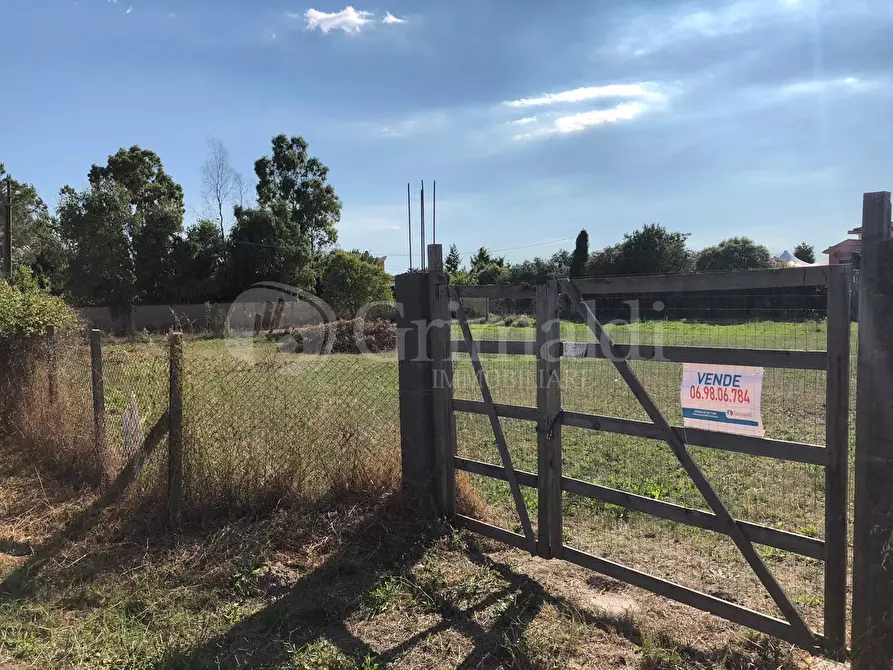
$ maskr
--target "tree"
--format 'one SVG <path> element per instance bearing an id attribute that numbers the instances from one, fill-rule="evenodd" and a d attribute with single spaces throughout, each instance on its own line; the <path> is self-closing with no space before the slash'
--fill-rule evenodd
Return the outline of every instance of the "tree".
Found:
<path id="1" fill-rule="evenodd" d="M 77 304 L 114 305 L 124 306 L 132 303 L 136 295 L 136 285 L 128 232 L 136 226 L 130 202 L 130 193 L 121 185 L 108 180 L 82 192 L 67 186 L 61 190 L 58 213 L 60 231 L 68 256 L 68 265 L 65 287 L 68 293 Z"/>
<path id="2" fill-rule="evenodd" d="M 120 222 L 127 225 L 122 232 L 126 236 L 135 282 L 134 299 L 145 303 L 172 301 L 178 292 L 176 283 L 178 250 L 181 240 L 184 209 L 182 188 L 165 172 L 160 158 L 152 151 L 133 146 L 128 149 L 122 148 L 109 157 L 106 166 L 93 165 L 88 176 L 91 190 L 113 190 L 116 186 L 123 189 L 129 200 L 132 216 Z"/>
<path id="3" fill-rule="evenodd" d="M 502 257 L 495 257 L 484 247 L 480 247 L 478 251 L 471 256 L 469 274 L 473 283 L 483 284 L 498 283 L 494 280 L 497 276 L 501 277 L 505 274 L 498 270 L 505 268 L 505 259 Z M 494 281 L 484 281 L 484 279 L 492 280 Z"/>
<path id="4" fill-rule="evenodd" d="M 322 297 L 340 318 L 353 318 L 361 307 L 374 301 L 388 301 L 391 297 L 391 278 L 380 265 L 364 261 L 358 255 L 337 250 L 329 255 L 322 281 Z"/>
<path id="5" fill-rule="evenodd" d="M 697 255 L 696 268 L 699 272 L 730 270 L 743 270 L 769 268 L 772 264 L 770 252 L 765 246 L 759 245 L 749 238 L 745 237 L 734 237 L 722 241 L 717 245 L 704 249 Z"/>
<path id="6" fill-rule="evenodd" d="M 337 240 L 336 224 L 340 221 L 342 205 L 332 186 L 327 183 L 328 169 L 319 159 L 308 155 L 308 144 L 303 137 L 288 137 L 283 134 L 272 138 L 272 156 L 264 156 L 255 162 L 255 171 L 258 181 L 257 185 L 258 207 L 274 210 L 286 216 L 294 229 L 309 240 L 311 254 L 315 257 L 322 250 L 334 244 Z"/>
<path id="7" fill-rule="evenodd" d="M 591 256 L 586 265 L 586 274 L 593 276 L 651 274 L 671 274 L 689 272 L 692 266 L 692 257 L 686 246 L 686 241 L 689 235 L 685 233 L 671 232 L 659 224 L 645 224 L 641 229 L 624 235 L 623 241 L 613 247 L 609 247 Z"/>
<path id="8" fill-rule="evenodd" d="M 245 209 L 235 207 L 235 222 L 229 233 L 227 271 L 228 297 L 234 297 L 258 281 L 275 281 L 311 291 L 314 287 L 314 274 L 311 263 L 311 252 L 309 240 L 293 229 L 289 217 L 282 212 L 263 208 Z"/>
<path id="9" fill-rule="evenodd" d="M 224 209 L 231 202 L 234 195 L 238 195 L 241 204 L 241 193 L 237 194 L 236 174 L 231 164 L 229 152 L 219 139 L 210 136 L 207 141 L 209 153 L 208 157 L 202 166 L 202 189 L 201 196 L 206 209 L 216 217 L 219 225 L 221 238 L 225 237 L 225 222 Z M 243 184 L 239 183 L 237 188 L 242 189 Z"/>
<path id="10" fill-rule="evenodd" d="M 444 266 L 445 272 L 451 276 L 456 274 L 459 270 L 461 265 L 461 257 L 457 247 L 455 244 L 451 244 Z"/>
<path id="11" fill-rule="evenodd" d="M 589 238 L 586 229 L 580 231 L 576 239 L 574 251 L 570 263 L 569 274 L 571 278 L 575 278 L 584 276 L 586 262 L 589 257 Z"/>
<path id="12" fill-rule="evenodd" d="M 12 234 L 13 244 L 12 255 L 13 267 L 25 266 L 29 268 L 36 279 L 43 286 L 61 286 L 64 280 L 64 271 L 65 257 L 58 231 L 58 222 L 50 214 L 47 206 L 33 185 L 21 182 L 6 173 L 5 166 L 0 162 L 0 191 L 5 202 L 6 183 L 8 179 L 13 203 L 12 222 Z"/>
<path id="13" fill-rule="evenodd" d="M 813 246 L 804 241 L 797 245 L 794 250 L 794 256 L 804 262 L 812 264 L 815 263 L 815 251 Z"/>
<path id="14" fill-rule="evenodd" d="M 220 235 L 216 221 L 203 219 L 187 229 L 186 236 L 181 247 L 180 262 L 180 273 L 181 301 L 186 302 L 203 302 L 216 300 L 219 294 L 225 255 L 225 241 Z"/>

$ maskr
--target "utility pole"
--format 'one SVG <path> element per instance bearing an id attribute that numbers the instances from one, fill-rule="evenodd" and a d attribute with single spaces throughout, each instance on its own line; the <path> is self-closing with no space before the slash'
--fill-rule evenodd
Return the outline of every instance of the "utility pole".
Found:
<path id="1" fill-rule="evenodd" d="M 6 186 L 6 206 L 4 218 L 3 257 L 3 274 L 7 279 L 11 279 L 12 275 L 12 202 L 11 177 L 7 175 Z"/>

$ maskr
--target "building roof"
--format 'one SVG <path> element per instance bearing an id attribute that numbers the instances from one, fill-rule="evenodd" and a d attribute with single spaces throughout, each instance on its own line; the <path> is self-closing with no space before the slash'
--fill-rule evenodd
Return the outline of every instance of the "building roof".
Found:
<path id="1" fill-rule="evenodd" d="M 822 253 L 827 254 L 843 252 L 852 254 L 860 251 L 861 247 L 861 240 L 857 239 L 847 239 L 836 244 L 823 251 Z"/>

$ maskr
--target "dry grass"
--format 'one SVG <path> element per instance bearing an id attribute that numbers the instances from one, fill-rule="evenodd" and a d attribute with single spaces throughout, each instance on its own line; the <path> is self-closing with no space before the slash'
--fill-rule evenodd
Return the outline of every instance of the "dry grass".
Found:
<path id="1" fill-rule="evenodd" d="M 8 591 L 9 576 L 31 561 L 27 555 L 10 555 L 12 538 L 21 546 L 35 546 L 93 502 L 96 495 L 50 487 L 42 494 L 33 469 L 7 457 L 2 462 L 6 475 L 0 482 L 0 515 L 17 520 L 2 526 L 0 622 L 0 661 L 31 668 L 130 668 L 135 669 L 300 668 L 364 670 L 387 668 L 502 668 L 545 669 L 574 668 L 788 670 L 806 668 L 809 659 L 787 646 L 751 636 L 734 626 L 568 564 L 548 562 L 473 536 L 418 519 L 417 504 L 395 493 L 350 504 L 334 501 L 301 511 L 279 510 L 261 520 L 187 525 L 176 535 L 164 533 L 129 504 L 105 509 L 89 532 L 64 543 L 50 561 L 31 565 L 23 590 Z"/>

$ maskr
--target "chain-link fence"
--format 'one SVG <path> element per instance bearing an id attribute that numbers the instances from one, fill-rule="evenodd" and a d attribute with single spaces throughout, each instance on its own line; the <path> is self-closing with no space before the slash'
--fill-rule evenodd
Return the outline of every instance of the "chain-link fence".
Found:
<path id="1" fill-rule="evenodd" d="M 188 339 L 183 343 L 182 430 L 184 513 L 195 516 L 257 513 L 276 505 L 318 503 L 330 496 L 363 496 L 394 488 L 399 478 L 399 412 L 396 353 L 322 355 L 297 353 L 265 337 L 225 339 Z M 84 333 L 55 338 L 41 337 L 11 342 L 4 352 L 0 421 L 8 441 L 46 463 L 97 484 L 111 483 L 128 463 L 135 462 L 141 473 L 129 493 L 163 504 L 168 485 L 167 439 L 156 446 L 150 459 L 140 461 L 146 436 L 160 420 L 165 433 L 170 397 L 170 348 L 167 336 L 149 337 L 133 343 L 105 336 L 92 344 Z M 94 406 L 94 393 L 102 399 Z"/>

